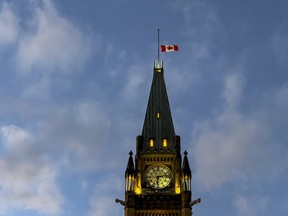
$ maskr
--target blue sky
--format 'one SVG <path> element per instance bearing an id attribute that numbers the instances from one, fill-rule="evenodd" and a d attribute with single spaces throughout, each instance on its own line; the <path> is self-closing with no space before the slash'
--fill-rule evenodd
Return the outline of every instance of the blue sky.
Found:
<path id="1" fill-rule="evenodd" d="M 0 0 L 0 216 L 38 216 L 42 215 L 71 216 L 123 216 L 123 208 L 114 202 L 115 198 L 124 199 L 124 176 L 129 150 L 135 151 L 135 139 L 142 129 L 153 72 L 153 62 L 157 57 L 157 29 L 160 28 L 161 44 L 178 44 L 180 51 L 176 53 L 167 53 L 160 55 L 164 63 L 166 84 L 176 132 L 182 139 L 182 151 L 187 150 L 193 177 L 193 198 L 201 197 L 203 202 L 193 208 L 194 215 L 276 216 L 286 216 L 288 211 L 288 138 L 287 134 L 288 116 L 288 2 L 284 0 L 249 0 L 239 1 L 217 0 L 147 0 L 143 1 L 121 0 L 116 1 L 108 0 Z"/>

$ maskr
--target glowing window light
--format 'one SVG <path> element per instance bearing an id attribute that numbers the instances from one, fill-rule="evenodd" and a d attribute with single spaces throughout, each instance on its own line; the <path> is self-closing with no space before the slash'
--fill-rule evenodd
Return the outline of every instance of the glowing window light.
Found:
<path id="1" fill-rule="evenodd" d="M 167 139 L 163 139 L 163 147 L 167 147 Z"/>
<path id="2" fill-rule="evenodd" d="M 149 143 L 150 145 L 150 147 L 154 147 L 154 139 L 150 139 Z"/>

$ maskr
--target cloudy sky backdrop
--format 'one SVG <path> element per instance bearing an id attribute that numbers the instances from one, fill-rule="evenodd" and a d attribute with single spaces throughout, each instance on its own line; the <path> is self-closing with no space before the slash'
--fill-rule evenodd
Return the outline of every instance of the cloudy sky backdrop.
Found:
<path id="1" fill-rule="evenodd" d="M 255 216 L 286 216 L 288 211 L 288 137 L 287 133 L 288 119 L 288 2 L 284 0 L 217 0 L 116 0 L 0 0 L 0 216 L 123 216 L 123 208 L 114 202 L 115 198 L 124 199 L 124 176 L 129 150 L 135 151 L 135 138 L 141 132 L 152 78 L 153 62 L 157 57 L 157 29 L 161 28 L 161 44 L 179 44 L 180 52 L 163 54 L 166 83 L 176 131 L 182 138 L 182 151 L 187 150 L 193 175 L 193 198 L 201 197 L 203 202 L 193 208 L 194 216 L 214 215 Z"/>

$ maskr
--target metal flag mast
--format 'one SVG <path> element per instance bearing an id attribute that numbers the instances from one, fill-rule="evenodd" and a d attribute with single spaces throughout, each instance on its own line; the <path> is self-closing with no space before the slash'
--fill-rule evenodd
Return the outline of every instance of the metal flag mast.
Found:
<path id="1" fill-rule="evenodd" d="M 158 57 L 156 61 L 155 62 L 155 68 L 159 68 L 157 69 L 163 68 L 163 61 L 160 60 L 160 46 L 161 48 L 161 52 L 166 52 L 179 51 L 179 48 L 177 44 L 164 45 L 160 45 L 160 29 L 158 29 Z"/>
<path id="2" fill-rule="evenodd" d="M 160 49 L 159 51 L 160 43 L 160 29 L 158 29 L 158 62 L 160 59 Z"/>
<path id="3" fill-rule="evenodd" d="M 160 29 L 158 29 L 158 56 L 157 61 L 154 61 L 154 68 L 157 69 L 162 69 L 163 67 L 163 63 L 164 62 L 160 61 Z"/>

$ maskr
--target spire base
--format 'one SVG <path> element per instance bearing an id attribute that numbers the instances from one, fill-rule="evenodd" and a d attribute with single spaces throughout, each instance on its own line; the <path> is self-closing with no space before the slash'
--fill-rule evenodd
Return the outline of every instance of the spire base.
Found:
<path id="1" fill-rule="evenodd" d="M 154 61 L 154 69 L 163 69 L 163 61 L 161 61 L 157 60 L 159 61 Z"/>

